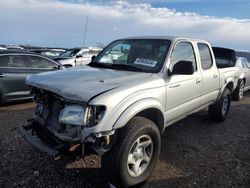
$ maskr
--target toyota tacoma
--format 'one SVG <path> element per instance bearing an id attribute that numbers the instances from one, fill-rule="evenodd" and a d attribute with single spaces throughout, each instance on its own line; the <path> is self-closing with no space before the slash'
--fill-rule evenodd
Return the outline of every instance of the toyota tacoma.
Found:
<path id="1" fill-rule="evenodd" d="M 161 148 L 161 136 L 166 127 L 191 114 L 207 107 L 211 121 L 220 122 L 226 119 L 230 107 L 231 95 L 238 83 L 239 71 L 236 67 L 222 68 L 217 68 L 213 51 L 209 43 L 203 40 L 180 37 L 136 37 L 116 40 L 103 49 L 87 66 L 79 67 L 33 75 L 27 78 L 26 82 L 31 88 L 37 106 L 33 116 L 28 125 L 19 128 L 20 134 L 32 145 L 47 154 L 55 156 L 61 153 L 77 150 L 81 151 L 81 155 L 85 155 L 86 147 L 101 155 L 101 163 L 104 173 L 112 185 L 119 187 L 129 187 L 145 182 L 149 177 L 155 167 Z"/>

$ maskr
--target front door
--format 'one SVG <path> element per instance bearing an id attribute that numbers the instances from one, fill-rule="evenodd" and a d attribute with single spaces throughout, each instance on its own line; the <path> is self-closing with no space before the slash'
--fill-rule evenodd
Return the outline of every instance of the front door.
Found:
<path id="1" fill-rule="evenodd" d="M 171 121 L 175 121 L 179 119 L 200 106 L 200 95 L 202 88 L 201 78 L 201 74 L 197 65 L 197 61 L 192 43 L 186 42 L 179 42 L 175 47 L 173 52 L 171 56 L 170 71 L 174 64 L 180 61 L 189 61 L 193 62 L 194 74 L 190 75 L 172 75 L 167 81 L 167 94 L 166 111 L 166 115 L 167 123 L 168 125 Z"/>
<path id="2" fill-rule="evenodd" d="M 29 74 L 29 70 L 26 64 L 22 55 L 2 55 L 4 56 L 0 56 L 0 90 L 2 97 L 7 100 L 12 99 L 14 99 L 26 97 L 29 95 L 29 91 L 28 87 L 25 83 L 27 75 Z"/>

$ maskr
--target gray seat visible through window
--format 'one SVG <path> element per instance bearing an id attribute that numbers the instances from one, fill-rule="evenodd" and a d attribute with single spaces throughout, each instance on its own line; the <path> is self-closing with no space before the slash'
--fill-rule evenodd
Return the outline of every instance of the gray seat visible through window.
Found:
<path id="1" fill-rule="evenodd" d="M 20 56 L 13 56 L 12 59 L 12 63 L 11 67 L 25 67 L 25 63 L 23 58 Z"/>
<path id="2" fill-rule="evenodd" d="M 10 60 L 8 56 L 0 56 L 0 67 L 9 67 Z"/>

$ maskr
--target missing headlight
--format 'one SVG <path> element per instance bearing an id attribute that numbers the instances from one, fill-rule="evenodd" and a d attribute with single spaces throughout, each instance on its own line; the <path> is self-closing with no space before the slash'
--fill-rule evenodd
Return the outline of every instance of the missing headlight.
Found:
<path id="1" fill-rule="evenodd" d="M 98 124 L 103 117 L 105 113 L 106 107 L 104 106 L 89 106 L 88 109 L 87 117 L 86 120 L 87 120 L 86 122 L 86 126 L 89 127 L 93 127 Z"/>

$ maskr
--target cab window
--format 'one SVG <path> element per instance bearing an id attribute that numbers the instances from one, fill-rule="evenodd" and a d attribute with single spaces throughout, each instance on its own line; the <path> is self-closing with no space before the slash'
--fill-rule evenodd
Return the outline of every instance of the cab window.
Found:
<path id="1" fill-rule="evenodd" d="M 211 68 L 213 64 L 211 53 L 209 48 L 207 44 L 202 43 L 198 43 L 199 55 L 200 53 L 201 66 L 203 70 L 207 70 Z"/>
<path id="2" fill-rule="evenodd" d="M 171 67 L 173 67 L 177 62 L 182 61 L 188 61 L 192 62 L 194 70 L 194 73 L 197 69 L 197 65 L 196 63 L 194 50 L 192 44 L 188 42 L 181 42 L 176 45 L 172 55 Z"/>

